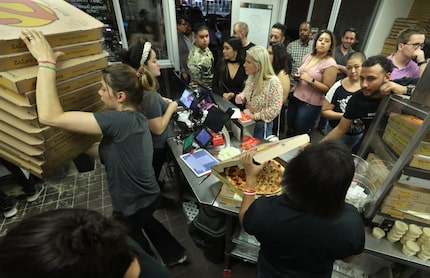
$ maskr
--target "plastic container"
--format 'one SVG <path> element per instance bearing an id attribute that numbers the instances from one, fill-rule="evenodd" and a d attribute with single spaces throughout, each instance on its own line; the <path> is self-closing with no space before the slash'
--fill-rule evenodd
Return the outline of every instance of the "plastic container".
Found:
<path id="1" fill-rule="evenodd" d="M 360 212 L 364 211 L 366 205 L 374 200 L 375 192 L 376 194 L 376 189 L 372 182 L 364 176 L 359 174 L 355 174 L 352 181 L 350 186 L 346 195 L 346 202 L 351 204 L 355 206 Z"/>
<path id="2" fill-rule="evenodd" d="M 366 161 L 362 158 L 358 156 L 353 154 L 353 158 L 355 167 L 355 174 L 365 175 L 367 173 L 369 166 L 368 162 Z"/>

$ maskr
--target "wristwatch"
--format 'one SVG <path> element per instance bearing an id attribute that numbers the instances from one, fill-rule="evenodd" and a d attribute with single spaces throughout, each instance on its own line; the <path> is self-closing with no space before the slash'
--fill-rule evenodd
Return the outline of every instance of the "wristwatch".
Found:
<path id="1" fill-rule="evenodd" d="M 415 87 L 410 85 L 408 85 L 407 88 L 406 95 L 410 95 L 409 96 L 413 93 L 412 92 Z"/>
<path id="2" fill-rule="evenodd" d="M 420 66 L 427 63 L 427 60 L 423 60 L 425 61 L 418 62 L 417 65 Z"/>

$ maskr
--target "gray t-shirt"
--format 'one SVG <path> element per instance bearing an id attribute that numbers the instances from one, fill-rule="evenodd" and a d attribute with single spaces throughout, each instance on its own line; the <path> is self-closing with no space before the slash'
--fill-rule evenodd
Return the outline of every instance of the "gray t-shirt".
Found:
<path id="1" fill-rule="evenodd" d="M 168 107 L 167 103 L 163 100 L 162 96 L 157 92 L 156 93 L 148 91 L 144 91 L 143 98 L 141 103 L 141 107 L 147 119 L 151 119 L 163 116 Z M 162 134 L 158 135 L 152 134 L 153 147 L 157 149 L 166 147 L 167 138 L 173 136 L 173 129 L 170 122 L 167 127 Z"/>
<path id="2" fill-rule="evenodd" d="M 126 216 L 132 215 L 140 209 L 147 207 L 156 199 L 160 191 L 154 172 L 152 165 L 153 151 L 151 135 L 149 129 L 147 120 L 142 113 L 135 111 L 120 111 L 108 110 L 110 111 L 95 112 L 94 115 L 103 133 L 103 137 L 99 147 L 99 154 L 101 162 L 105 165 L 107 174 L 108 187 L 111 197 L 113 209 L 121 212 Z"/>

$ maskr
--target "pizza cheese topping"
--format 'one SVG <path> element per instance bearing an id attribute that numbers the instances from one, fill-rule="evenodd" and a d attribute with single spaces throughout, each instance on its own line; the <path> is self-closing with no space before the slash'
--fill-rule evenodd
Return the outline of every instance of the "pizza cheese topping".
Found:
<path id="1" fill-rule="evenodd" d="M 281 191 L 281 185 L 280 185 L 282 177 L 284 171 L 284 167 L 275 160 L 270 160 L 257 177 L 256 194 L 261 195 L 275 194 Z M 224 173 L 229 182 L 237 188 L 242 191 L 246 189 L 246 177 L 245 170 L 238 167 L 238 166 L 226 167 Z"/>

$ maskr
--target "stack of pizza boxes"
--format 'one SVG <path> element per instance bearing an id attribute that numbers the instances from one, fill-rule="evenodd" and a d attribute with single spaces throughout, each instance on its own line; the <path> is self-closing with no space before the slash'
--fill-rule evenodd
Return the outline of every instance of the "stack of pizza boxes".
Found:
<path id="1" fill-rule="evenodd" d="M 391 114 L 390 116 L 382 138 L 386 144 L 390 146 L 395 153 L 400 156 L 407 146 L 422 124 L 423 120 L 414 116 L 405 114 Z M 424 136 L 418 147 L 416 149 L 409 165 L 413 167 L 426 170 L 430 170 L 430 130 Z"/>
<path id="2" fill-rule="evenodd" d="M 274 142 L 267 143 L 258 145 L 248 151 L 258 150 L 253 156 L 255 163 L 262 163 L 266 161 L 274 159 L 281 165 L 285 167 L 287 161 L 291 159 L 298 154 L 300 147 L 310 142 L 310 138 L 308 134 L 304 134 Z M 223 184 L 231 190 L 224 190 L 224 192 L 234 192 L 240 197 L 244 194 L 238 187 L 230 182 L 226 175 L 227 169 L 236 166 L 243 170 L 243 166 L 240 160 L 240 155 L 223 161 L 211 167 L 211 173 L 215 175 Z M 256 194 L 259 194 L 258 189 Z M 280 193 L 280 191 L 275 193 L 275 194 Z M 227 196 L 221 196 L 227 198 Z"/>
<path id="3" fill-rule="evenodd" d="M 78 134 L 39 124 L 35 96 L 37 69 L 37 62 L 29 52 L 26 46 L 19 38 L 21 31 L 26 28 L 39 30 L 43 32 L 54 49 L 67 54 L 57 61 L 57 86 L 59 98 L 64 110 L 98 111 L 102 109 L 103 105 L 97 93 L 100 86 L 101 69 L 107 66 L 107 54 L 103 49 L 103 24 L 92 17 L 64 1 L 32 0 L 16 2 L 0 3 L 0 157 L 1 157 L 41 178 L 45 178 L 56 172 L 81 153 L 85 152 L 100 137 Z"/>

